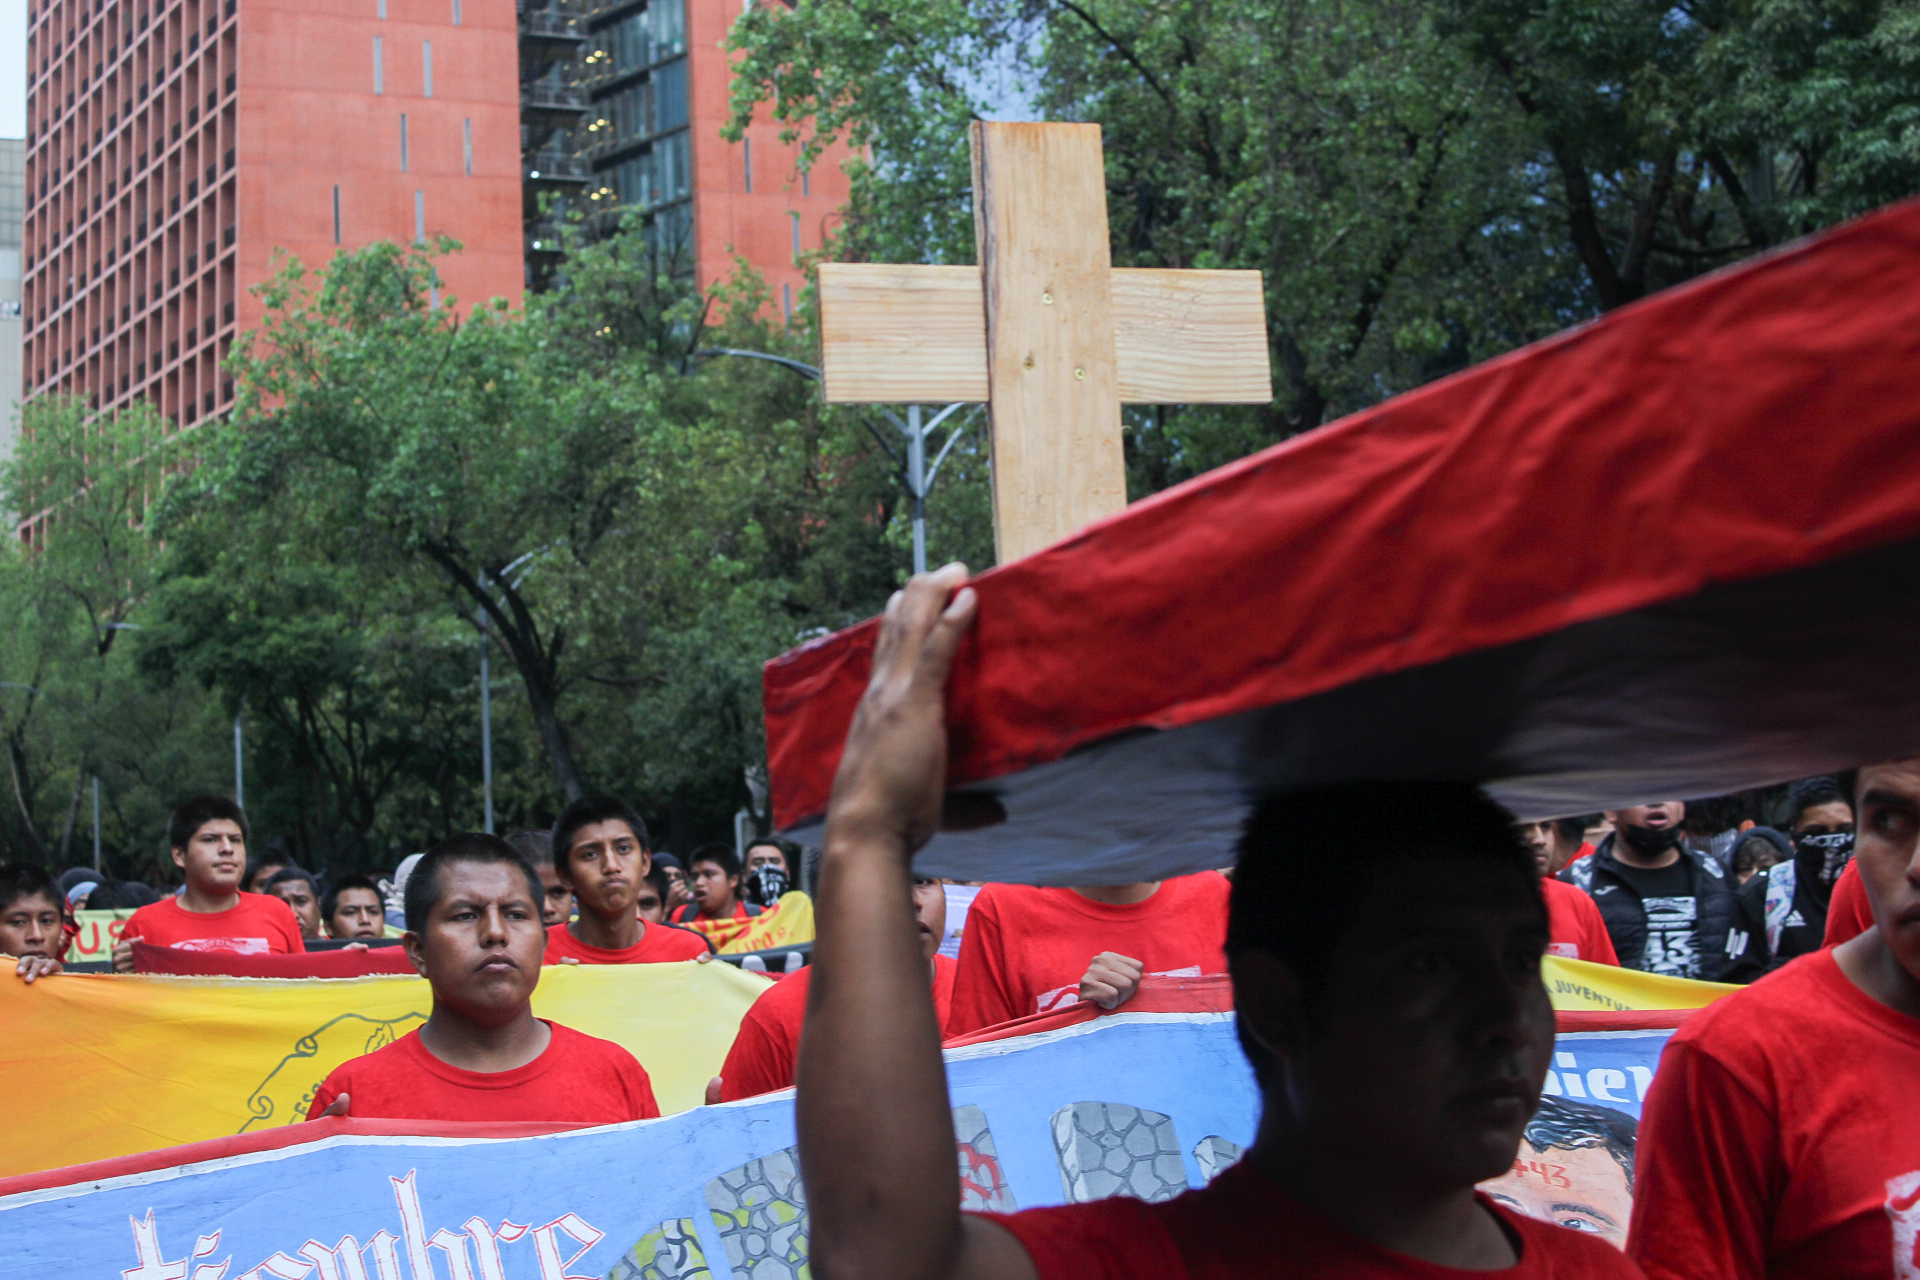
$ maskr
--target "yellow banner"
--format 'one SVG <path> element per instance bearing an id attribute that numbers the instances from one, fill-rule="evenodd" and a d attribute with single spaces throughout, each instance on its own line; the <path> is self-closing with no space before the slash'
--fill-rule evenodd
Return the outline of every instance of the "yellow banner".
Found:
<path id="1" fill-rule="evenodd" d="M 319 1083 L 336 1065 L 390 1042 L 422 1022 L 431 1006 L 427 983 L 417 977 L 375 977 L 341 980 L 281 980 L 115 975 L 59 975 L 28 985 L 0 974 L 0 1097 L 7 1099 L 8 1140 L 0 1145 L 0 1177 L 298 1122 Z M 618 966 L 545 967 L 533 1001 L 536 1014 L 627 1047 L 647 1070 L 664 1112 L 698 1106 L 707 1081 L 719 1071 L 742 1016 L 769 981 L 718 961 Z"/>
<path id="2" fill-rule="evenodd" d="M 1554 1009 L 1561 1011 L 1607 1011 L 1614 1012 L 1697 1009 L 1707 1006 L 1726 994 L 1742 989 L 1738 986 L 1675 978 L 1612 966 L 1548 955 L 1544 959 L 1544 976 Z"/>
<path id="3" fill-rule="evenodd" d="M 775 905 L 756 917 L 689 922 L 689 926 L 706 934 L 720 953 L 735 954 L 809 942 L 815 939 L 814 909 L 811 900 L 804 892 L 792 891 L 782 896 Z"/>

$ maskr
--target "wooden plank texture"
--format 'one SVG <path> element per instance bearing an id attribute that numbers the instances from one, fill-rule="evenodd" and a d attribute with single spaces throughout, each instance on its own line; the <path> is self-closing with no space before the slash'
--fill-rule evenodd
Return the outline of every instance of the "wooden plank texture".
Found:
<path id="1" fill-rule="evenodd" d="M 819 267 L 825 399 L 838 403 L 982 403 L 988 399 L 984 305 L 978 268 L 829 262 Z M 1119 395 L 1123 403 L 1268 403 L 1271 396 L 1261 276 L 1258 271 L 1138 269 L 1110 269 Z"/>
<path id="2" fill-rule="evenodd" d="M 992 450 L 992 485 L 997 561 L 1004 564 L 1058 541 L 1127 504 L 1112 308 L 1103 154 L 1097 125 L 975 122 L 972 134 L 976 245 L 984 292 Z"/>

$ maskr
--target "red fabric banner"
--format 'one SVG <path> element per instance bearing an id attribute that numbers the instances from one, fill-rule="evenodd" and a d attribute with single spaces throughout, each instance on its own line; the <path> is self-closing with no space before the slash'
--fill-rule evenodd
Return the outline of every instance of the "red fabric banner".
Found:
<path id="1" fill-rule="evenodd" d="M 286 954 L 252 955 L 220 951 L 200 951 L 133 943 L 134 972 L 154 974 L 264 978 L 347 978 L 374 975 L 412 975 L 415 971 L 401 945 Z"/>

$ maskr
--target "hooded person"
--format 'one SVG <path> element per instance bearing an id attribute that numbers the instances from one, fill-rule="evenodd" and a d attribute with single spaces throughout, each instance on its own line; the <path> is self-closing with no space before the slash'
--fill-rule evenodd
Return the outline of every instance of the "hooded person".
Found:
<path id="1" fill-rule="evenodd" d="M 1778 838 L 1791 849 L 1791 856 L 1755 874 L 1739 888 L 1729 946 L 1729 964 L 1724 980 L 1747 983 L 1825 945 L 1827 921 L 1836 885 L 1852 858 L 1855 836 L 1854 811 L 1847 794 L 1835 778 L 1821 777 L 1799 782 L 1791 789 L 1789 831 Z"/>

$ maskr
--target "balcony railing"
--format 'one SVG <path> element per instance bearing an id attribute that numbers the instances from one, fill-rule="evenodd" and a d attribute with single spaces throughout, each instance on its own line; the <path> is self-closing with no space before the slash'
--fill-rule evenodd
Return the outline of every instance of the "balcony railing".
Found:
<path id="1" fill-rule="evenodd" d="M 526 157 L 523 164 L 525 178 L 530 181 L 564 183 L 585 182 L 590 176 L 590 170 L 586 160 L 555 150 L 542 150 Z"/>

